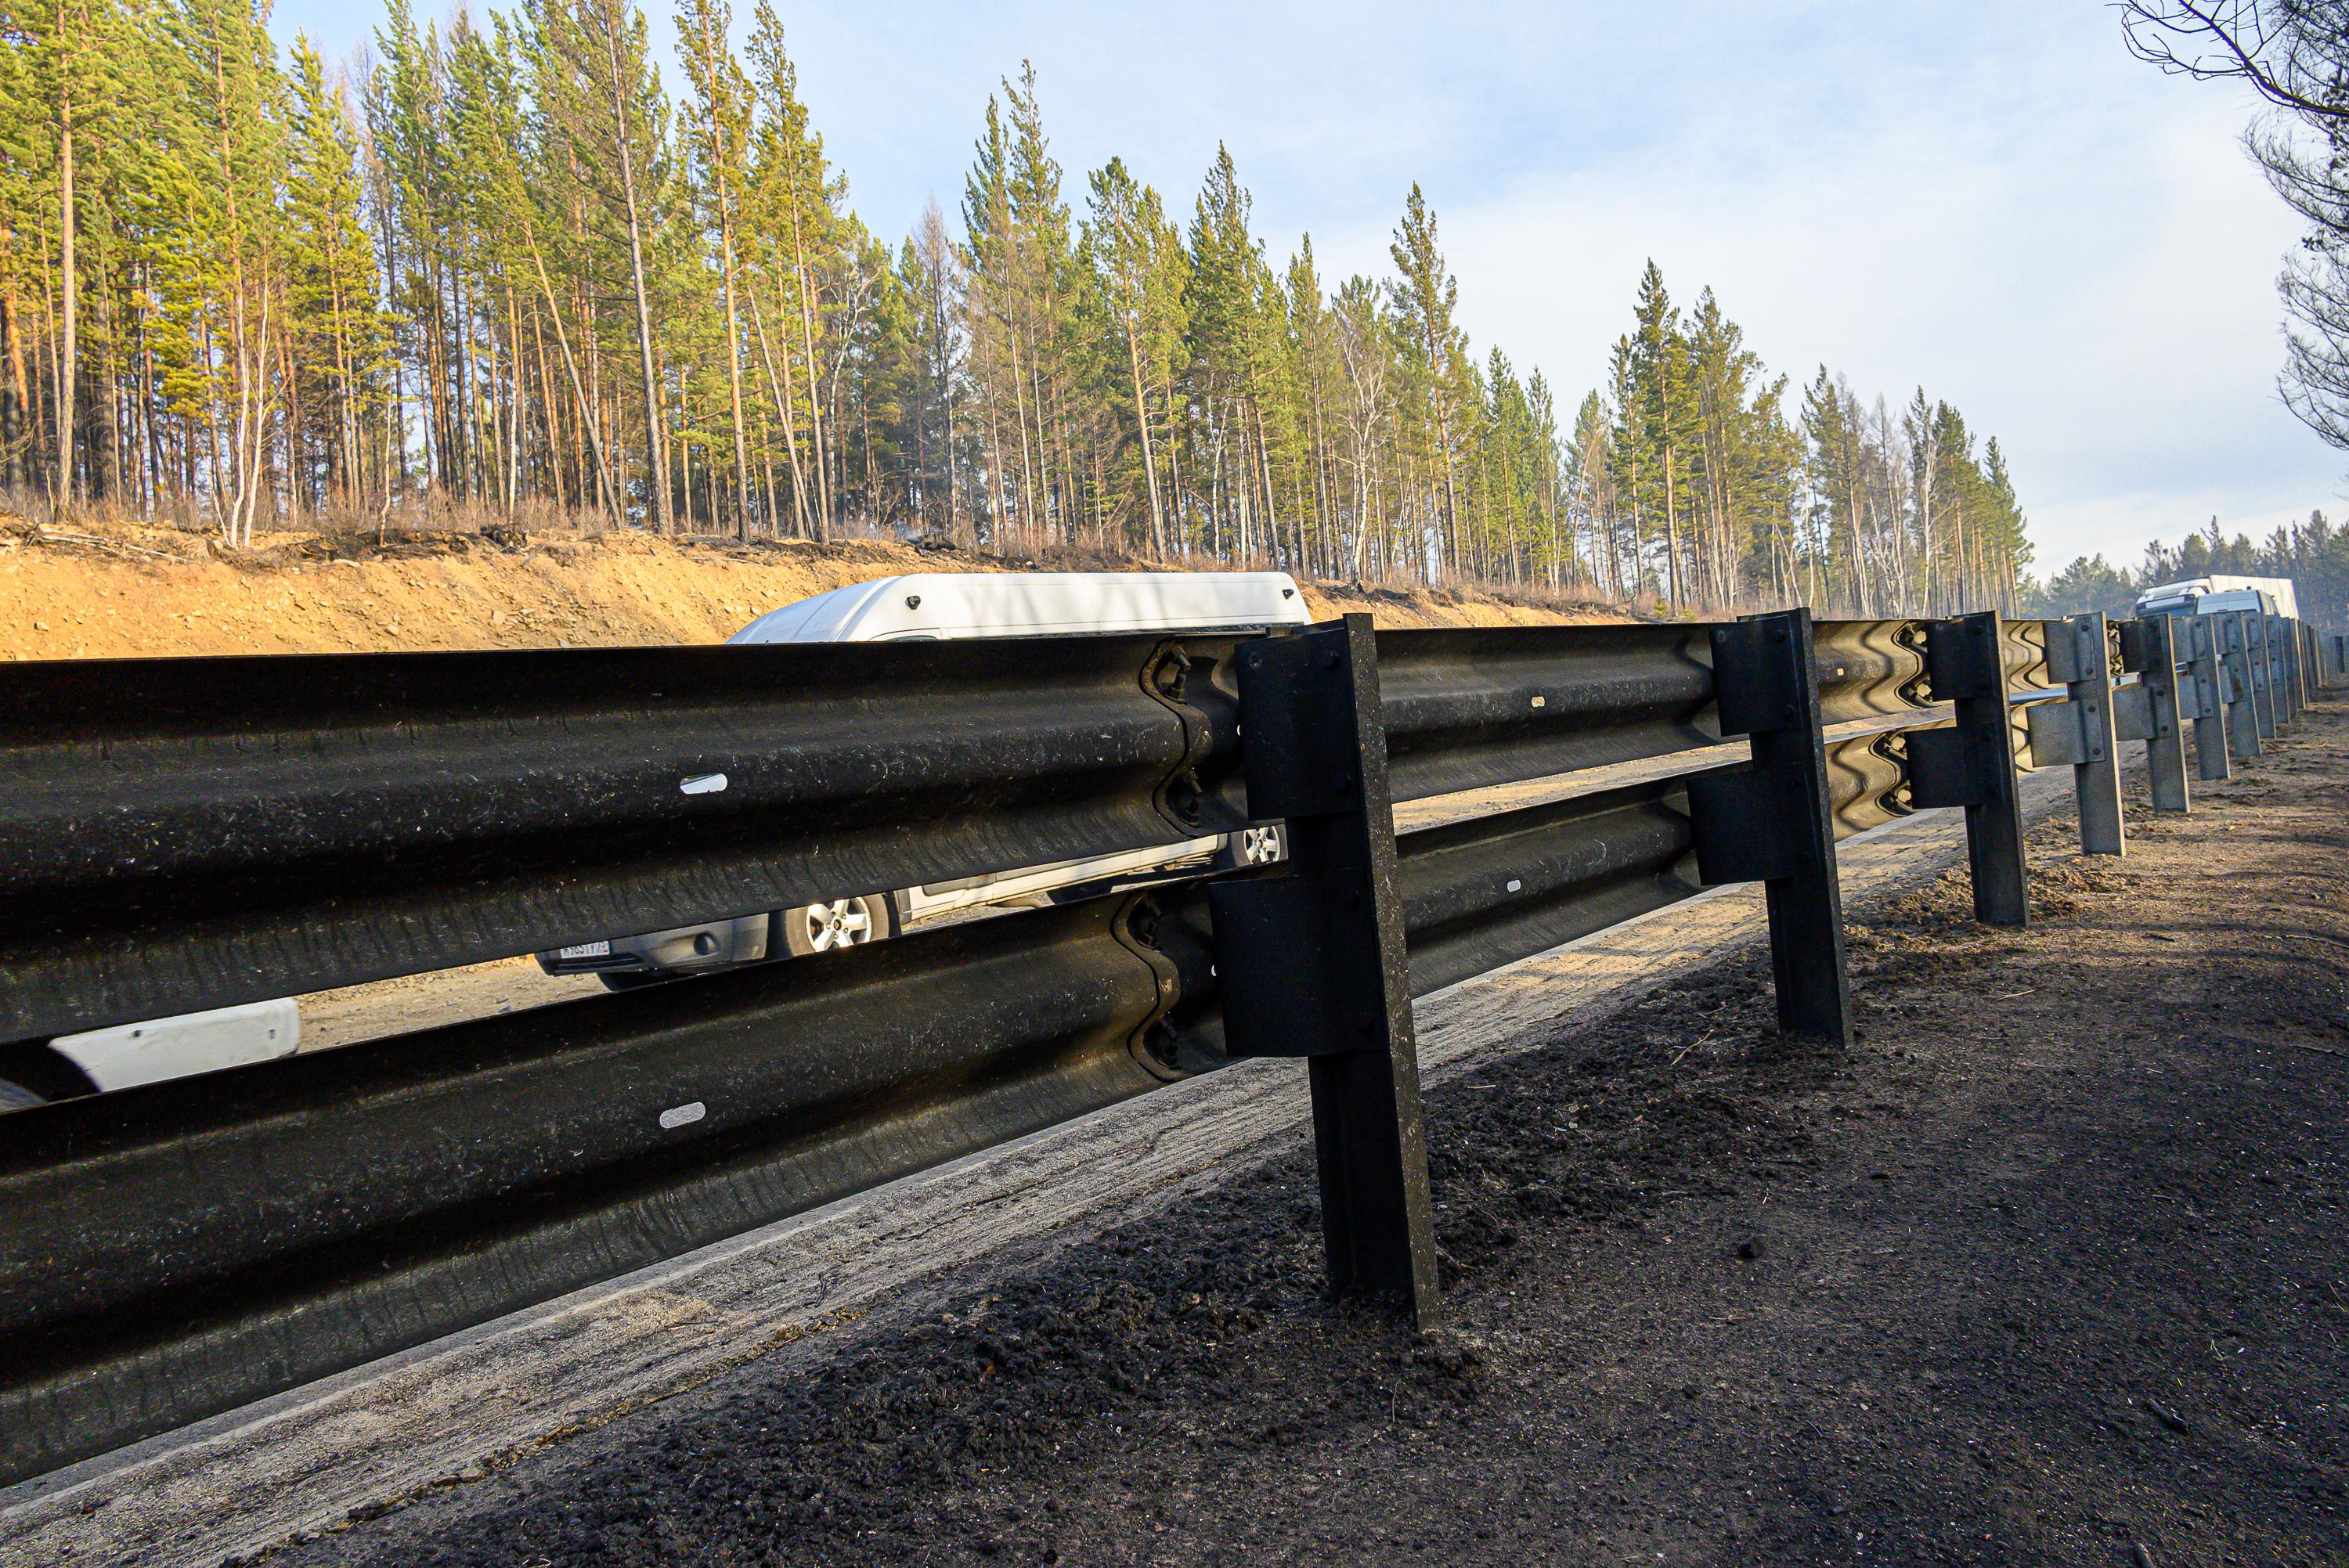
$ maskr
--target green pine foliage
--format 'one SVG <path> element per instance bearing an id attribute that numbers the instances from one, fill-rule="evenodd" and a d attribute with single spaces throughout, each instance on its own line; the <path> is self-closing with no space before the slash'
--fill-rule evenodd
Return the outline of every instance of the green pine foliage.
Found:
<path id="1" fill-rule="evenodd" d="M 729 0 L 681 0 L 663 40 L 629 0 L 515 0 L 511 10 L 420 22 L 411 0 L 389 0 L 366 55 L 338 68 L 300 36 L 280 50 L 255 0 L 0 0 L 0 483 L 27 500 L 88 501 L 215 526 L 232 543 L 293 519 L 426 517 L 436 507 L 600 513 L 614 526 L 809 539 L 895 532 L 1021 554 L 1080 547 L 1174 562 L 1271 564 L 1326 578 L 1503 583 L 1700 610 L 1801 600 L 1837 613 L 1878 614 L 2015 603 L 2030 552 L 2003 454 L 1944 402 L 1865 403 L 1823 366 L 1799 394 L 1761 363 L 1711 289 L 1683 307 L 1651 263 L 1599 387 L 1577 396 L 1498 346 L 1471 345 L 1433 204 L 1408 185 L 1383 277 L 1325 278 L 1309 237 L 1270 250 L 1233 152 L 1221 146 L 1187 202 L 1154 189 L 1119 158 L 1076 178 L 1053 155 L 1037 73 L 1026 66 L 983 105 L 956 223 L 934 203 L 902 242 L 872 232 L 808 111 L 779 13 L 757 0 L 739 53 Z"/>

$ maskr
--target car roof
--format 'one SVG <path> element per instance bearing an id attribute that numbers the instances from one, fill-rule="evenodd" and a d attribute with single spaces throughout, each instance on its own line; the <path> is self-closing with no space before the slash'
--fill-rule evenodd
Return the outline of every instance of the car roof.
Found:
<path id="1" fill-rule="evenodd" d="M 1292 576 L 1279 573 L 1006 573 L 904 574 L 829 591 L 761 614 L 727 640 L 734 644 L 870 641 L 916 637 L 955 638 L 1184 629 L 1223 629 L 1304 623 L 1310 617 Z"/>

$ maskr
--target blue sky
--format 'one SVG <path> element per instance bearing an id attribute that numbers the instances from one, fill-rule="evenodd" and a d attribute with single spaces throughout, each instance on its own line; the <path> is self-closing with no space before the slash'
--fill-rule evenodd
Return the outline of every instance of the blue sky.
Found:
<path id="1" fill-rule="evenodd" d="M 2089 551 L 2134 562 L 2146 542 L 2204 523 L 2258 532 L 2316 506 L 2338 515 L 2348 461 L 2305 432 L 2275 398 L 2280 317 L 2271 283 L 2296 232 L 2238 145 L 2253 106 L 2235 88 L 2168 79 L 2127 57 L 2113 12 L 2096 0 L 1989 1 L 1970 5 L 1233 5 L 1143 8 L 1038 3 L 972 6 L 901 0 L 892 6 L 782 4 L 804 94 L 868 223 L 901 235 L 933 193 L 952 214 L 988 94 L 1030 57 L 1072 199 L 1086 170 L 1118 153 L 1185 211 L 1219 139 L 1230 145 L 1276 263 L 1309 231 L 1326 277 L 1385 270 L 1386 240 L 1413 179 L 1434 205 L 1477 350 L 1495 343 L 1576 397 L 1598 379 L 1649 256 L 1684 301 L 1709 284 L 1773 369 L 1806 381 L 1821 363 L 1899 404 L 1921 385 L 2002 441 L 2029 514 L 2043 572 Z M 375 5 L 282 0 L 273 25 L 283 38 L 304 27 L 333 57 L 364 41 Z"/>

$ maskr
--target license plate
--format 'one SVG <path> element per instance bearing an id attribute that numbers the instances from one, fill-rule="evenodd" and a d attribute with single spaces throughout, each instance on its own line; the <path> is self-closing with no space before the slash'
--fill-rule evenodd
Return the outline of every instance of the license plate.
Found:
<path id="1" fill-rule="evenodd" d="M 556 955 L 560 959 L 582 959 L 607 957 L 611 954 L 611 943 L 607 940 L 565 946 L 559 949 Z"/>

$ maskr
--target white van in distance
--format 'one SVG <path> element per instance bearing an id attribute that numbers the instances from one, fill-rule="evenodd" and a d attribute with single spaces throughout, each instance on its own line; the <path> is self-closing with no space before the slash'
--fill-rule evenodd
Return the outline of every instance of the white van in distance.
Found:
<path id="1" fill-rule="evenodd" d="M 728 639 L 730 645 L 898 641 L 1138 632 L 1226 632 L 1307 623 L 1309 614 L 1293 578 L 1279 573 L 909 573 L 834 590 L 763 614 Z M 643 934 L 582 943 L 536 955 L 548 974 L 594 974 L 615 990 L 776 957 L 798 955 L 883 939 L 913 923 L 985 905 L 1073 898 L 1197 869 L 1265 863 L 1281 857 L 1278 830 L 1256 828 L 1167 845 L 994 873 Z"/>
<path id="2" fill-rule="evenodd" d="M 2292 579 L 2215 574 L 2148 588 L 2140 594 L 2134 609 L 2138 616 L 2159 614 L 2184 615 L 2252 611 L 2297 618 L 2298 609 Z"/>

